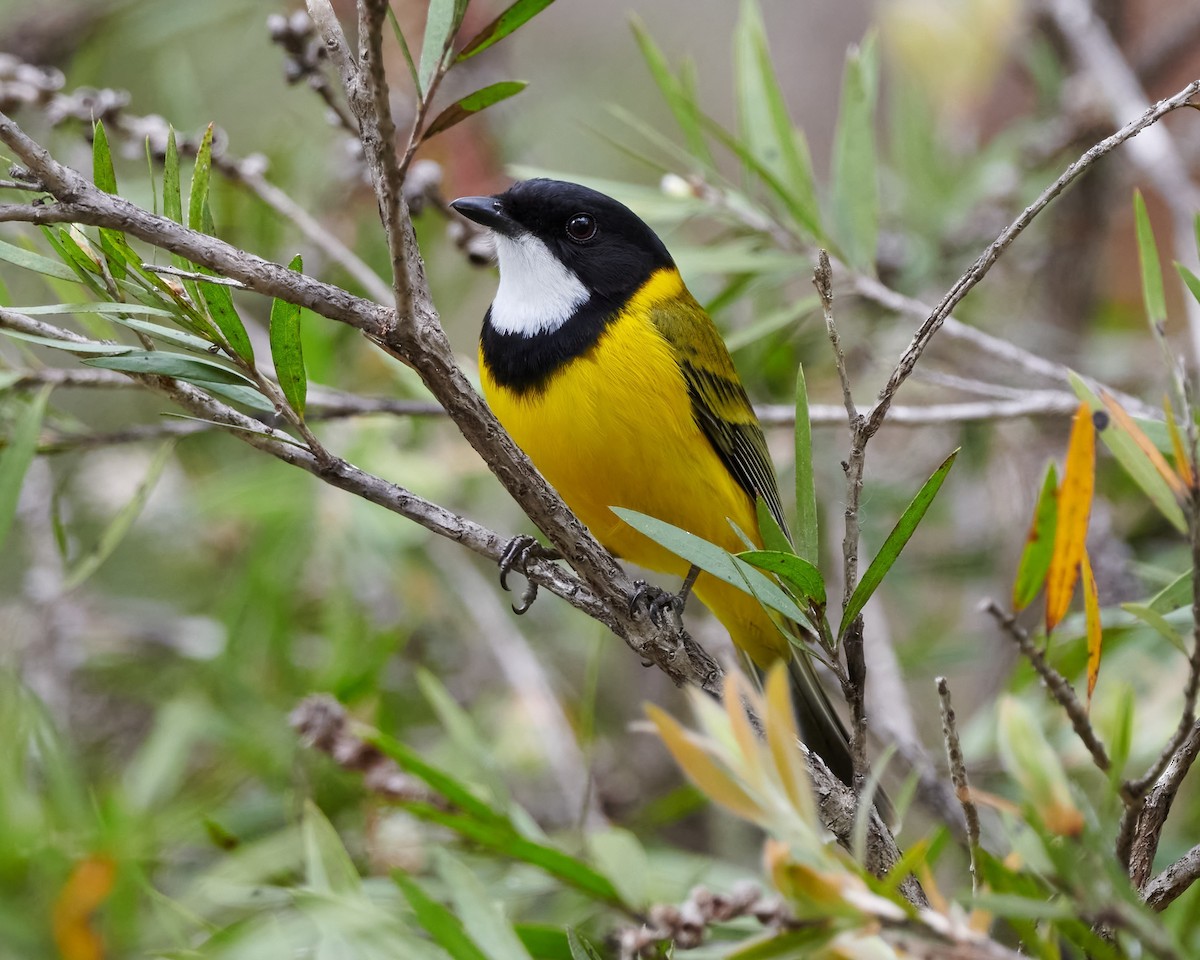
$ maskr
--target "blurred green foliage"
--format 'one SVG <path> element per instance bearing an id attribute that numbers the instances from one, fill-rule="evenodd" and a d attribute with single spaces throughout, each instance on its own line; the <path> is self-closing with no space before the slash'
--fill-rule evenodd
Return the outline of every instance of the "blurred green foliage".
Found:
<path id="1" fill-rule="evenodd" d="M 93 923 L 110 957 L 584 957 L 611 953 L 607 938 L 649 904 L 682 900 L 697 882 L 721 889 L 760 871 L 760 833 L 716 810 L 675 772 L 661 743 L 629 728 L 647 699 L 678 713 L 681 696 L 590 622 L 545 598 L 519 623 L 509 616 L 488 569 L 412 525 L 210 431 L 160 443 L 89 443 L 83 438 L 162 423 L 160 401 L 131 391 L 56 390 L 51 397 L 16 388 L 16 371 L 74 364 L 59 351 L 7 337 L 0 346 L 0 518 L 14 517 L 0 557 L 0 958 L 51 958 L 72 929 L 86 941 Z M 934 299 L 1074 152 L 1033 150 L 1060 114 L 1064 68 L 1044 37 L 1015 47 L 1011 59 L 1036 94 L 1012 117 L 982 119 L 1005 64 L 982 56 L 961 65 L 960 101 L 930 83 L 922 62 L 935 49 L 908 5 L 886 13 L 825 91 L 841 107 L 831 135 L 809 141 L 794 123 L 776 65 L 786 47 L 747 2 L 732 33 L 732 119 L 704 115 L 706 63 L 676 65 L 650 30 L 636 26 L 621 55 L 640 47 L 649 67 L 643 86 L 602 118 L 605 97 L 569 81 L 580 38 L 552 45 L 533 21 L 519 51 L 564 77 L 559 103 L 585 105 L 580 141 L 613 142 L 605 179 L 570 174 L 626 200 L 663 232 L 689 283 L 722 323 L 751 396 L 789 402 L 803 362 L 811 403 L 840 395 L 809 281 L 814 243 L 907 295 Z M 1150 932 L 1186 955 L 1200 945 L 1200 893 L 1188 892 L 1156 923 L 1139 911 L 1107 857 L 1118 803 L 1033 675 L 972 611 L 982 595 L 1007 596 L 1047 459 L 1062 452 L 1064 425 L 1025 422 L 886 430 L 872 446 L 864 515 L 865 555 L 873 556 L 915 491 L 954 446 L 965 452 L 902 559 L 888 574 L 872 624 L 888 625 L 930 749 L 941 752 L 931 675 L 946 672 L 966 704 L 965 753 L 982 786 L 1030 803 L 1026 819 L 1006 813 L 984 864 L 1001 935 L 1049 958 L 1065 943 L 1106 955 L 1075 908 L 1120 904 L 1131 924 L 1110 955 Z M 382 274 L 388 257 L 360 168 L 307 90 L 286 87 L 262 22 L 267 7 L 224 0 L 143 4 L 119 0 L 88 9 L 64 65 L 68 84 L 130 89 L 132 114 L 161 113 L 188 135 L 215 121 L 233 155 L 266 154 L 269 176 Z M 1165 636 L 1118 604 L 1151 596 L 1187 567 L 1184 543 L 1119 467 L 1101 462 L 1094 559 L 1104 605 L 1105 653 L 1092 719 L 1109 742 L 1128 741 L 1128 770 L 1144 770 L 1177 721 L 1181 658 Z M 1130 288 L 1093 286 L 1059 315 L 1054 256 L 1101 257 L 1088 238 L 1039 223 L 959 312 L 961 319 L 1155 397 L 1166 381 Z M 366 417 L 320 424 L 321 441 L 355 464 L 506 533 L 525 530 L 525 521 L 450 427 L 438 419 Z M 272 320 L 272 304 L 236 291 L 231 299 L 259 356 L 292 357 L 286 396 L 297 410 L 302 382 L 392 398 L 421 396 L 415 377 L 341 326 L 305 312 Z M 373 730 L 365 735 L 453 805 L 381 802 L 353 772 L 300 745 L 287 716 L 312 691 L 329 692 Z M 301 250 L 310 273 L 357 288 L 252 194 L 215 174 L 192 223 L 281 263 Z M 458 348 L 468 357 L 493 280 L 468 269 L 434 210 L 416 222 L 437 304 Z M 90 298 L 61 263 L 46 277 L 7 260 L 0 274 L 6 306 L 72 303 L 108 295 L 81 241 L 113 259 L 114 237 L 66 231 L 51 237 L 89 278 Z M 873 395 L 915 325 L 838 291 L 837 315 L 861 397 Z M 913 809 L 901 838 L 952 898 L 970 902 L 964 854 L 926 813 Z M 818 428 L 811 443 L 824 571 L 836 567 L 843 434 Z M 131 201 L 169 211 L 162 168 L 148 176 L 142 144 L 111 142 L 114 184 Z M 1034 766 L 1087 821 L 1077 847 L 1047 828 L 1034 798 L 1013 786 Z M 17 119 L 78 169 L 105 169 L 81 124 L 50 129 L 33 109 Z M 998 768 L 995 699 L 1006 687 L 1020 699 L 1015 719 L 1040 731 L 1033 762 L 1011 741 Z M 1061 625 L 1050 658 L 1073 681 L 1086 671 L 1082 615 Z M 1159 863 L 1183 853 L 1200 824 L 1187 784 Z M 195 335 L 208 328 L 127 261 L 145 296 Z M 976 2 L 960 15 L 1004 38 L 1018 29 L 1006 4 Z M 724 956 L 761 930 L 746 918 L 722 926 L 696 957 Z M 986 359 L 945 348 L 927 358 L 930 369 L 992 378 Z M 74 313 L 80 334 L 135 342 L 100 313 Z M 497 106 L 496 128 L 544 132 L 519 107 Z M 1191 630 L 1186 596 L 1156 611 L 1184 635 Z M 48 239 L 12 229 L 7 242 L 53 257 Z M 771 441 L 786 485 L 792 438 L 781 430 Z M 937 383 L 907 385 L 904 403 L 940 396 Z M 522 649 L 540 669 L 539 683 L 510 668 Z M 778 858 L 769 880 L 797 904 Z M 557 162 L 556 154 L 513 149 L 525 162 Z M 202 293 L 221 337 L 237 339 Z M 484 141 L 486 116 L 459 127 Z M 95 901 L 94 921 L 65 907 Z M 54 452 L 25 463 L 38 438 Z M 1012 848 L 1029 869 L 1000 860 Z M 646 103 L 653 82 L 666 107 Z"/>

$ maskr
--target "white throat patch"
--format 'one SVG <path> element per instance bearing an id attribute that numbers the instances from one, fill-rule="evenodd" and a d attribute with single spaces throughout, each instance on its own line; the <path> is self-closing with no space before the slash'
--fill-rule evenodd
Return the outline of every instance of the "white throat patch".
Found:
<path id="1" fill-rule="evenodd" d="M 556 330 L 569 320 L 577 308 L 589 299 L 589 293 L 576 274 L 565 266 L 541 240 L 529 233 L 512 238 L 497 234 L 496 239 L 500 273 L 499 287 L 491 307 L 490 323 L 498 332 L 529 337 Z"/>

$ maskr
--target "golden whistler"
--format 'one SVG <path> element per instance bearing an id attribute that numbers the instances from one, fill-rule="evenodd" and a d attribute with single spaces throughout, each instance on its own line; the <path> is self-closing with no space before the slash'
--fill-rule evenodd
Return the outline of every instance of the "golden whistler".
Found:
<path id="1" fill-rule="evenodd" d="M 729 521 L 758 541 L 755 499 L 761 496 L 782 528 L 786 529 L 774 471 L 760 425 L 715 324 L 687 289 L 662 240 L 626 206 L 594 190 L 566 182 L 538 179 L 516 183 L 502 195 L 456 199 L 454 209 L 495 232 L 500 272 L 499 288 L 484 321 L 479 348 L 482 386 L 498 419 L 599 541 L 616 555 L 654 571 L 684 577 L 690 565 L 623 522 L 609 507 L 623 507 L 661 519 L 735 553 L 745 548 Z M 735 645 L 762 669 L 782 658 L 790 662 L 803 736 L 839 776 L 849 783 L 851 764 L 845 730 L 816 679 L 809 657 L 794 648 L 759 602 L 742 590 L 701 572 L 693 591 L 727 629 Z"/>

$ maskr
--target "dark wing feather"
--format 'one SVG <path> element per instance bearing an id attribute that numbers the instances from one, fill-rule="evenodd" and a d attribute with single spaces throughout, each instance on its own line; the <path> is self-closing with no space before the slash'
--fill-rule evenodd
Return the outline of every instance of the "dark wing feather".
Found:
<path id="1" fill-rule="evenodd" d="M 674 351 L 686 383 L 695 419 L 723 463 L 751 500 L 762 497 L 781 529 L 787 530 L 775 475 L 762 430 L 724 343 L 711 319 L 699 304 L 686 291 L 682 296 L 656 305 L 651 312 L 652 321 Z"/>

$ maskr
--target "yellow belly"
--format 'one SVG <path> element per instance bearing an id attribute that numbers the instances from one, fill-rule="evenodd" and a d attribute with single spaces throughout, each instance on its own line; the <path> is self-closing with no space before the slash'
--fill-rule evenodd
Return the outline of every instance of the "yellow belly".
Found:
<path id="1" fill-rule="evenodd" d="M 646 568 L 681 577 L 687 574 L 688 564 L 624 523 L 609 508 L 616 505 L 659 518 L 733 552 L 745 548 L 727 520 L 757 540 L 755 505 L 730 474 L 694 420 L 686 386 L 670 347 L 648 319 L 625 312 L 612 322 L 593 349 L 573 360 L 541 390 L 519 395 L 495 383 L 481 358 L 481 378 L 484 392 L 496 416 L 572 510 L 610 552 Z M 762 666 L 789 654 L 789 643 L 756 601 L 742 591 L 702 573 L 694 592 L 730 632 L 732 640 Z"/>

